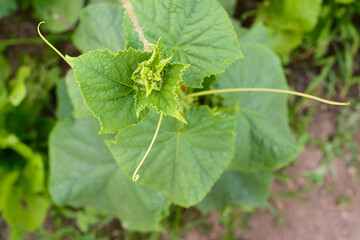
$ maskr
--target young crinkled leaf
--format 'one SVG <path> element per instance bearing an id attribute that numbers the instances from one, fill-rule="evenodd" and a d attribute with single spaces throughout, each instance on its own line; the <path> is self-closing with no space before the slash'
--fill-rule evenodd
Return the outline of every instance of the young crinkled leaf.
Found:
<path id="1" fill-rule="evenodd" d="M 216 0 L 132 0 L 130 3 L 137 20 L 138 25 L 143 31 L 145 39 L 149 42 L 156 42 L 161 36 L 168 52 L 173 54 L 172 62 L 179 62 L 185 64 L 191 64 L 188 70 L 184 72 L 183 80 L 186 85 L 190 87 L 201 87 L 204 77 L 224 71 L 227 66 L 234 61 L 242 56 L 235 32 L 226 12 Z M 139 49 L 143 49 L 143 44 L 127 11 L 125 14 L 123 25 L 127 36 L 127 46 Z"/>
<path id="2" fill-rule="evenodd" d="M 234 127 L 233 119 L 212 114 L 207 107 L 191 108 L 187 114 L 188 124 L 184 124 L 172 118 L 164 118 L 156 140 L 147 158 L 139 172 L 140 176 L 138 182 L 145 185 L 153 186 L 160 190 L 176 204 L 183 206 L 188 207 L 197 203 L 203 198 L 223 172 L 227 168 L 233 157 L 235 140 Z M 132 176 L 135 169 L 145 152 L 153 136 L 159 118 L 155 112 L 151 112 L 146 120 L 136 126 L 120 130 L 114 142 L 110 140 L 107 144 L 119 166 L 128 176 Z"/>
<path id="3" fill-rule="evenodd" d="M 130 48 L 124 51 L 119 51 L 116 55 L 108 50 L 95 50 L 75 58 L 67 56 L 67 60 L 71 63 L 78 83 L 86 104 L 93 113 L 100 121 L 102 128 L 101 133 L 113 133 L 120 129 L 137 123 L 143 120 L 148 114 L 147 110 L 141 112 L 137 118 L 134 105 L 134 99 L 136 86 L 131 77 L 133 73 L 137 68 L 138 64 L 149 59 L 152 53 L 142 52 Z"/>
<path id="4" fill-rule="evenodd" d="M 185 123 L 187 123 L 178 110 L 178 100 L 175 91 L 179 88 L 179 84 L 182 80 L 181 76 L 187 65 L 179 63 L 169 63 L 172 57 L 169 57 L 163 60 L 161 55 L 166 56 L 166 52 L 161 54 L 159 49 L 165 49 L 160 38 L 157 45 L 152 45 L 153 49 L 152 56 L 148 61 L 142 62 L 132 75 L 132 79 L 139 84 L 136 90 L 135 101 L 135 105 L 137 116 L 143 109 L 152 107 L 156 108 L 158 112 L 162 112 L 166 115 L 170 115 Z"/>

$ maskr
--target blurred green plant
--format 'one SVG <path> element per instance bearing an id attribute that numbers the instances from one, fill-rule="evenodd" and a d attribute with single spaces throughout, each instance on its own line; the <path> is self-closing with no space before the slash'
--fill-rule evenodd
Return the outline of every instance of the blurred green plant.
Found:
<path id="1" fill-rule="evenodd" d="M 272 49 L 283 57 L 287 57 L 288 53 L 300 45 L 304 34 L 313 30 L 317 23 L 321 8 L 322 0 L 265 0 L 258 10 L 257 15 L 258 20 L 263 22 L 267 27 L 270 37 L 270 44 Z"/>
<path id="2" fill-rule="evenodd" d="M 28 231 L 32 231 L 41 226 L 47 214 L 47 210 L 50 203 L 46 187 L 46 173 L 45 166 L 46 162 L 47 136 L 54 123 L 51 117 L 43 116 L 45 110 L 52 108 L 50 102 L 49 92 L 60 78 L 60 70 L 54 66 L 57 62 L 52 60 L 40 67 L 33 61 L 25 56 L 20 67 L 12 77 L 12 69 L 5 58 L 1 53 L 0 58 L 0 126 L 0 210 L 7 223 L 11 228 L 10 233 L 10 239 L 21 239 Z"/>
<path id="3" fill-rule="evenodd" d="M 359 51 L 360 41 L 360 32 L 359 28 L 360 16 L 360 1 L 355 1 L 326 0 L 323 4 L 320 14 L 318 23 L 312 32 L 306 35 L 303 43 L 300 49 L 301 53 L 297 54 L 299 59 L 303 59 L 312 56 L 317 66 L 329 68 L 326 76 L 328 79 L 327 88 L 329 96 L 334 96 L 336 87 L 339 87 L 341 96 L 345 97 L 348 93 L 351 86 L 360 82 L 360 75 L 354 76 L 354 68 L 355 58 Z"/>
<path id="4" fill-rule="evenodd" d="M 42 228 L 33 233 L 36 239 L 43 240 L 73 239 L 86 240 L 107 240 L 111 238 L 103 235 L 105 235 L 103 230 L 105 226 L 111 219 L 105 214 L 94 208 L 88 207 L 81 209 L 76 209 L 60 208 L 54 207 L 50 209 L 49 214 L 51 218 L 51 225 L 52 223 L 56 231 L 50 231 L 46 229 Z"/>
<path id="5" fill-rule="evenodd" d="M 36 19 L 40 19 L 48 22 L 47 26 L 45 27 L 48 31 L 56 33 L 74 29 L 77 21 L 79 17 L 79 12 L 84 5 L 85 1 L 83 0 L 24 0 L 20 1 L 14 0 L 0 0 L 0 19 L 10 14 L 19 8 L 24 9 L 28 9 L 30 6 L 33 7 L 33 14 Z"/>

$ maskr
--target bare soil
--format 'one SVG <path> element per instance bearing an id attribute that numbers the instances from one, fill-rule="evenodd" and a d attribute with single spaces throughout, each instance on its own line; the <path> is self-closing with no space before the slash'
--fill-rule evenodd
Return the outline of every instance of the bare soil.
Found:
<path id="1" fill-rule="evenodd" d="M 234 230 L 236 239 L 243 240 L 302 240 L 306 239 L 327 240 L 360 240 L 360 189 L 359 166 L 352 165 L 341 159 L 332 159 L 333 170 L 326 174 L 325 180 L 321 187 L 315 189 L 291 198 L 281 197 L 272 197 L 271 201 L 281 216 L 275 218 L 268 210 L 262 209 L 256 210 L 250 221 L 247 229 L 243 229 L 239 226 Z M 305 176 L 308 171 L 317 169 L 324 159 L 323 152 L 318 148 L 309 144 L 291 166 L 287 168 L 287 174 L 291 176 L 292 180 L 285 183 L 277 181 L 273 183 L 272 190 L 275 194 L 281 192 L 292 192 L 303 189 L 312 182 Z M 309 127 L 310 135 L 315 138 L 322 139 L 328 139 L 333 137 L 336 132 L 337 125 L 336 116 L 334 111 L 322 111 L 320 107 L 318 112 L 314 115 Z M 212 212 L 207 220 L 212 227 L 210 233 L 205 233 L 199 230 L 193 229 L 184 234 L 184 240 L 213 240 L 224 239 L 225 227 L 221 225 L 217 212 Z M 360 132 L 354 135 L 360 149 Z"/>

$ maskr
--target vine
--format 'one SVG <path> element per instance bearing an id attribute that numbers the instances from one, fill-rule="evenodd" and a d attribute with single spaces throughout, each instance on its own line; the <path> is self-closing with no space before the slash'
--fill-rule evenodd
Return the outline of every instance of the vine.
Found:
<path id="1" fill-rule="evenodd" d="M 126 102 L 126 104 L 134 104 L 136 115 L 132 117 L 124 116 L 129 118 L 123 127 L 126 127 L 138 123 L 148 115 L 147 108 L 154 108 L 161 113 L 156 130 L 151 142 L 145 154 L 133 173 L 132 180 L 136 181 L 140 178 L 138 172 L 148 155 L 155 141 L 159 131 L 162 120 L 163 114 L 172 116 L 185 123 L 187 122 L 181 115 L 179 111 L 179 103 L 177 99 L 176 92 L 179 88 L 179 83 L 183 72 L 188 65 L 176 62 L 170 63 L 171 58 L 167 54 L 166 49 L 159 37 L 157 45 L 152 45 L 154 51 L 150 51 L 150 45 L 143 32 L 140 26 L 132 6 L 128 0 L 123 0 L 124 5 L 136 31 L 146 51 L 144 53 L 140 52 L 136 52 L 131 49 L 123 51 L 119 51 L 117 55 L 111 54 L 105 51 L 94 51 L 77 58 L 65 57 L 50 43 L 46 39 L 40 32 L 40 25 L 45 22 L 40 22 L 37 28 L 39 35 L 44 41 L 48 45 L 74 69 L 80 88 L 85 85 L 89 85 L 89 72 L 83 70 L 87 61 L 95 61 L 94 55 L 107 59 L 109 65 L 114 59 L 118 59 L 126 64 L 132 63 L 132 73 L 128 76 L 123 76 L 124 72 L 119 71 L 121 80 L 126 78 L 127 83 L 121 82 L 125 87 L 129 84 L 135 84 L 136 93 L 132 95 L 134 91 L 131 90 L 114 97 L 123 99 L 120 107 L 128 100 L 130 95 L 134 97 L 134 102 Z M 298 92 L 278 89 L 256 88 L 232 88 L 226 89 L 210 90 L 187 94 L 186 98 L 190 99 L 201 96 L 220 93 L 241 92 L 258 92 L 281 93 L 299 96 L 334 105 L 348 105 L 348 102 L 336 102 L 327 100 L 314 96 Z M 95 115 L 100 121 L 104 131 L 113 132 L 121 128 L 112 122 L 108 123 L 104 120 L 108 118 L 102 114 L 102 110 L 95 103 L 91 105 L 87 90 L 83 87 L 82 92 L 85 102 Z M 108 77 L 108 79 L 114 82 L 118 82 L 117 78 L 112 78 Z M 107 88 L 110 88 L 114 83 L 110 83 Z M 106 71 L 100 68 L 99 72 Z"/>

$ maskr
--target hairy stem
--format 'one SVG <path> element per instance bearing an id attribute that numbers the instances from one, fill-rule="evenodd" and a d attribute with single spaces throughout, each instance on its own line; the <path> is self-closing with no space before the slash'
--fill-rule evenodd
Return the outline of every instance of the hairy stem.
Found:
<path id="1" fill-rule="evenodd" d="M 318 97 L 307 94 L 294 91 L 285 90 L 277 89 L 257 88 L 233 88 L 229 89 L 226 89 L 210 90 L 199 92 L 189 94 L 186 96 L 190 98 L 195 97 L 207 95 L 219 93 L 240 92 L 265 92 L 282 93 L 294 95 L 304 97 L 311 99 L 328 104 L 333 105 L 342 105 L 342 106 L 351 104 L 348 102 L 338 102 L 326 100 Z"/>
<path id="2" fill-rule="evenodd" d="M 64 59 L 64 61 L 66 61 L 69 65 L 71 68 L 71 65 L 69 61 L 64 57 L 65 56 L 61 54 L 59 50 L 58 50 L 49 42 L 48 41 L 41 33 L 40 30 L 40 26 L 42 23 L 46 23 L 43 21 L 39 23 L 37 27 L 37 31 L 39 35 L 45 43 L 53 49 L 58 55 Z"/>
<path id="3" fill-rule="evenodd" d="M 147 52 L 150 52 L 149 44 L 147 40 L 146 40 L 142 31 L 137 21 L 136 17 L 134 13 L 131 5 L 128 0 L 123 0 L 124 5 L 127 10 L 132 21 L 140 37 L 141 41 L 142 41 L 145 48 Z"/>
<path id="4" fill-rule="evenodd" d="M 143 158 L 138 166 L 134 172 L 132 177 L 133 181 L 137 181 L 139 178 L 139 174 L 137 174 L 138 171 L 147 157 L 154 143 L 161 125 L 163 113 L 161 113 L 160 116 L 158 123 L 157 128 L 154 135 L 150 145 L 149 146 Z"/>

